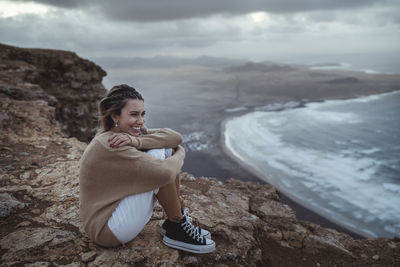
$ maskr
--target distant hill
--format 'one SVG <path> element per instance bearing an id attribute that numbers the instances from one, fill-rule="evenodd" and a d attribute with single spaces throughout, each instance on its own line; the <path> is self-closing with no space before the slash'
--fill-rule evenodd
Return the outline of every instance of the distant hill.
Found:
<path id="1" fill-rule="evenodd" d="M 227 68 L 229 71 L 244 72 L 270 72 L 287 71 L 291 71 L 296 70 L 295 68 L 287 65 L 280 65 L 272 63 L 259 63 L 249 62 L 247 63 L 239 66 L 235 66 Z"/>
<path id="2" fill-rule="evenodd" d="M 245 62 L 243 60 L 239 60 L 223 58 L 206 56 L 202 56 L 194 58 L 190 58 L 170 56 L 166 56 L 158 55 L 160 56 L 148 57 L 149 58 L 143 57 L 107 57 L 95 58 L 96 62 L 100 64 L 106 68 L 161 68 L 170 67 L 193 66 L 219 67 L 223 67 L 242 64 Z"/>

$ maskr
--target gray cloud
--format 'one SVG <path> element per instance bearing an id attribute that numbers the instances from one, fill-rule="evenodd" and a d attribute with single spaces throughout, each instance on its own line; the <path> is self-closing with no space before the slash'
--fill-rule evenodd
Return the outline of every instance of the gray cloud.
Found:
<path id="1" fill-rule="evenodd" d="M 229 8 L 213 5 L 208 6 L 209 0 L 201 2 L 204 7 L 199 10 L 194 9 L 200 4 L 188 0 L 193 6 L 178 5 L 176 0 L 168 1 L 168 7 L 161 8 L 151 1 L 144 3 L 133 1 L 132 5 L 119 0 L 118 5 L 113 1 L 98 0 L 82 1 L 61 1 L 37 0 L 43 3 L 50 3 L 59 7 L 49 9 L 45 15 L 22 13 L 13 17 L 0 17 L 0 31 L 1 41 L 11 45 L 69 50 L 75 51 L 82 56 L 93 59 L 101 57 L 147 57 L 157 55 L 170 55 L 188 57 L 195 57 L 201 55 L 240 58 L 268 59 L 272 57 L 287 57 L 294 53 L 339 53 L 351 51 L 365 52 L 376 51 L 398 51 L 397 44 L 399 40 L 399 4 L 392 7 L 375 5 L 373 0 L 361 1 L 363 8 L 356 8 L 356 2 L 341 1 L 324 5 L 318 1 L 303 1 L 303 7 L 289 6 L 288 1 L 283 1 L 278 10 L 286 13 L 268 13 L 265 17 L 265 21 L 255 22 L 251 16 L 245 15 L 251 12 L 274 7 L 278 2 L 270 1 L 262 2 L 253 0 L 252 5 L 232 0 Z M 120 11 L 139 16 L 132 20 L 110 19 L 111 14 L 117 17 Z M 291 10 L 305 9 L 308 5 L 308 12 L 287 13 Z M 337 10 L 327 10 L 327 6 L 336 6 Z M 387 5 L 390 1 L 381 1 Z M 217 3 L 228 3 L 223 0 Z"/>
<path id="2" fill-rule="evenodd" d="M 146 0 L 139 1 L 129 0 L 119 0 L 115 1 L 103 0 L 89 0 L 85 1 L 73 0 L 61 0 L 57 1 L 51 0 L 37 0 L 34 2 L 65 8 L 94 8 L 108 17 L 114 20 L 147 22 L 154 21 L 162 21 L 183 19 L 205 17 L 217 14 L 234 15 L 244 14 L 252 12 L 265 11 L 265 12 L 281 14 L 322 10 L 341 10 L 367 7 L 375 5 L 398 5 L 398 1 L 394 0 L 305 0 L 300 1 L 296 0 L 256 0 L 252 1 L 234 0 L 204 0 L 200 1 L 196 0 L 187 0 L 183 1 L 179 0 L 154 0 L 150 1 Z M 17 1 L 26 2 L 29 0 L 18 0 Z"/>
<path id="3" fill-rule="evenodd" d="M 382 26 L 385 26 L 389 24 L 400 24 L 400 9 L 386 9 L 376 13 L 376 19 L 378 24 Z"/>
<path id="4" fill-rule="evenodd" d="M 0 34 L 2 38 L 1 42 L 7 42 L 8 44 L 27 47 L 35 47 L 59 49 L 77 51 L 90 56 L 113 55 L 146 55 L 150 50 L 152 54 L 165 54 L 186 49 L 200 49 L 225 40 L 234 40 L 239 38 L 241 34 L 241 29 L 226 23 L 219 24 L 219 21 L 207 22 L 205 27 L 200 20 L 185 20 L 147 23 L 111 21 L 103 20 L 89 14 L 67 10 L 50 11 L 45 17 L 32 14 L 22 14 L 15 18 L 0 18 Z"/>
<path id="5" fill-rule="evenodd" d="M 87 4 L 84 3 L 88 3 L 88 1 L 72 0 L 29 0 L 14 0 L 14 2 L 34 2 L 48 5 L 57 7 L 66 8 L 75 8 L 80 7 Z"/>

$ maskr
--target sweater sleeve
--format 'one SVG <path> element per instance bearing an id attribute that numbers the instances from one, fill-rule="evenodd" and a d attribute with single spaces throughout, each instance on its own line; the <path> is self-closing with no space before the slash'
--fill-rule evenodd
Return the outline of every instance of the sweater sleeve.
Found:
<path id="1" fill-rule="evenodd" d="M 164 160 L 153 157 L 144 152 L 139 151 L 135 148 L 131 147 L 124 147 L 128 149 L 117 151 L 116 150 L 118 161 L 114 161 L 118 166 L 114 169 L 118 172 L 125 174 L 132 174 L 128 176 L 133 178 L 132 173 L 136 177 L 141 177 L 143 178 L 135 181 L 135 185 L 139 188 L 153 188 L 165 185 L 173 181 L 180 172 L 184 162 L 185 152 L 181 146 L 178 146 L 176 152 L 170 157 Z M 123 179 L 124 175 L 116 175 Z M 131 178 L 127 178 L 132 182 Z"/>
<path id="2" fill-rule="evenodd" d="M 183 139 L 181 135 L 177 132 L 171 129 L 167 128 L 162 128 L 158 129 L 147 129 L 146 131 L 147 133 L 140 136 L 136 136 L 128 135 L 131 140 L 131 146 L 132 146 L 138 149 L 142 149 L 165 148 L 174 148 L 181 144 Z"/>

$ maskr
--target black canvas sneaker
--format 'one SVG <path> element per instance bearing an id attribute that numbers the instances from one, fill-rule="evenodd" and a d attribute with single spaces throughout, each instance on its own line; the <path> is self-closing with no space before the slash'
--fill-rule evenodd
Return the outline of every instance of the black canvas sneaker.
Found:
<path id="1" fill-rule="evenodd" d="M 211 233 L 208 231 L 197 226 L 195 226 L 199 232 L 201 236 L 202 236 L 205 238 L 211 239 Z M 163 223 L 161 227 L 161 235 L 164 236 L 168 227 L 169 223 L 173 223 L 167 219 L 163 222 Z M 189 213 L 189 209 L 187 207 L 184 211 L 183 209 L 183 214 L 190 223 L 192 223 L 192 219 Z"/>
<path id="2" fill-rule="evenodd" d="M 191 220 L 190 222 L 185 215 L 181 221 L 177 223 L 169 222 L 166 227 L 166 232 L 163 238 L 163 243 L 168 246 L 174 248 L 194 253 L 207 253 L 211 252 L 215 250 L 215 242 L 212 240 L 204 237 L 199 234 L 198 228 L 192 225 Z"/>

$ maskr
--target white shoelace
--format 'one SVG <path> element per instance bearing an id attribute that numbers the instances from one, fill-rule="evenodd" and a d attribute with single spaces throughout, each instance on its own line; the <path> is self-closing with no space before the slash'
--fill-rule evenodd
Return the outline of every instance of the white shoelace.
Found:
<path id="1" fill-rule="evenodd" d="M 184 216 L 186 217 L 186 222 L 181 225 L 183 226 L 185 231 L 191 236 L 193 235 L 193 239 L 197 239 L 197 241 L 201 242 L 203 241 L 203 237 L 201 236 L 200 231 L 198 227 L 193 225 L 192 222 L 192 218 L 190 217 L 189 210 L 188 208 L 185 208 L 183 215 Z"/>
<path id="2" fill-rule="evenodd" d="M 189 213 L 189 209 L 187 208 L 185 208 L 183 213 L 183 217 L 184 215 L 187 219 L 188 220 L 189 220 L 191 224 L 192 220 L 192 219 Z"/>

